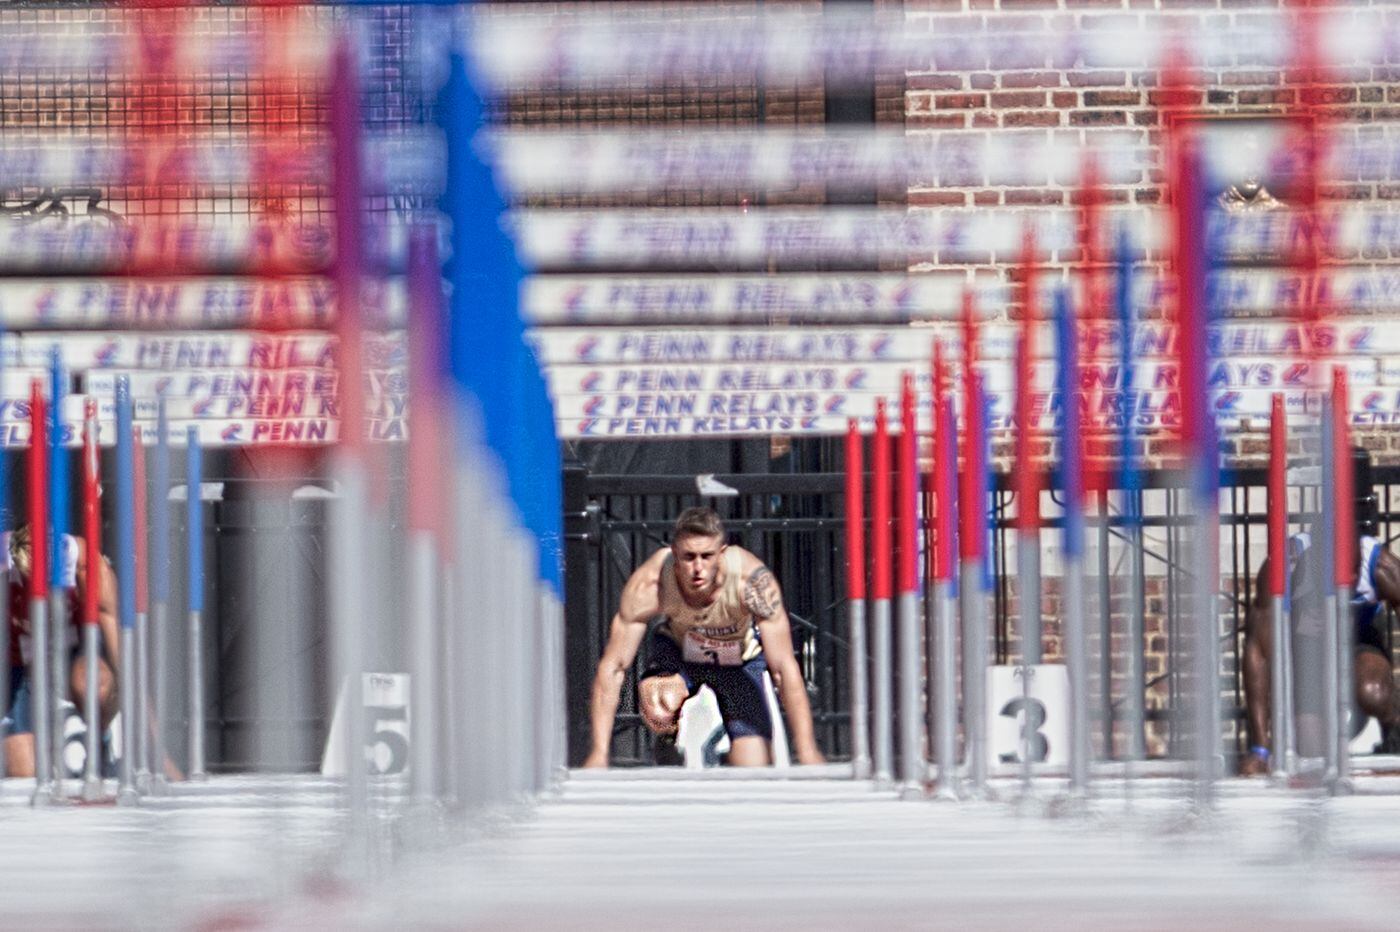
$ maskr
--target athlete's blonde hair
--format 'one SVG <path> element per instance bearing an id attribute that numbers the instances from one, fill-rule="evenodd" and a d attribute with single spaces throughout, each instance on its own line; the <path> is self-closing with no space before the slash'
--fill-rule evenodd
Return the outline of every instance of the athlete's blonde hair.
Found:
<path id="1" fill-rule="evenodd" d="M 691 535 L 708 537 L 725 535 L 725 529 L 722 520 L 714 509 L 706 506 L 696 506 L 685 509 L 676 519 L 673 529 L 673 538 Z"/>
<path id="2" fill-rule="evenodd" d="M 738 548 L 728 547 L 720 555 L 721 566 L 724 573 L 724 579 L 715 602 L 721 606 L 723 617 L 736 617 L 747 611 L 743 590 L 744 584 L 740 570 L 742 559 Z"/>

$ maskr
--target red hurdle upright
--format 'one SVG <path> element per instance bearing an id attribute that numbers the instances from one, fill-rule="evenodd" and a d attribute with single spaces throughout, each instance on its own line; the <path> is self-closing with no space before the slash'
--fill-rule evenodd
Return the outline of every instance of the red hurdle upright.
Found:
<path id="1" fill-rule="evenodd" d="M 916 397 L 912 373 L 905 372 L 902 379 L 900 407 L 901 431 L 898 452 L 898 617 L 900 680 L 899 701 L 900 738 L 900 776 L 904 795 L 912 797 L 922 796 L 927 769 L 923 740 L 925 728 L 922 711 L 923 673 L 922 638 L 918 590 L 918 487 Z"/>
<path id="2" fill-rule="evenodd" d="M 41 380 L 35 379 L 31 386 L 30 411 L 31 436 L 28 457 L 28 479 L 27 498 L 30 535 L 29 614 L 31 640 L 30 668 L 36 785 L 33 802 L 40 806 L 53 798 L 55 787 L 53 776 L 54 749 L 51 743 L 51 687 L 49 674 L 48 565 L 47 427 L 45 400 Z"/>
<path id="3" fill-rule="evenodd" d="M 1016 346 L 1015 401 L 1016 408 L 1015 467 L 1017 550 L 1022 659 L 1026 665 L 1040 664 L 1042 655 L 1039 478 L 1033 456 L 1033 417 L 1031 404 L 1032 368 L 1034 361 L 1033 333 L 1035 325 L 1036 293 L 1035 237 L 1029 226 L 1024 235 L 1022 263 L 1026 295 L 1019 339 Z"/>
<path id="4" fill-rule="evenodd" d="M 934 433 L 935 445 L 934 455 L 936 535 L 934 552 L 932 669 L 929 696 L 933 726 L 934 759 L 937 767 L 935 793 L 939 799 L 957 799 L 959 794 L 957 761 L 957 627 L 955 568 L 956 563 L 955 532 L 957 516 L 955 422 L 952 400 L 942 392 L 943 370 L 941 353 L 935 348 L 934 379 L 936 404 Z"/>
<path id="5" fill-rule="evenodd" d="M 135 558 L 135 665 L 136 673 L 134 719 L 128 731 L 137 791 L 143 794 L 151 791 L 152 773 L 158 769 L 152 758 L 150 702 L 152 678 L 149 619 L 147 490 L 144 445 L 139 428 L 133 428 L 132 443 Z"/>
<path id="6" fill-rule="evenodd" d="M 891 468 L 886 401 L 882 398 L 877 401 L 872 467 L 872 546 L 873 566 L 871 592 L 873 602 L 871 615 L 873 659 L 873 767 L 876 783 L 887 784 L 893 780 L 893 692 L 891 604 L 892 588 L 891 543 Z"/>
<path id="7" fill-rule="evenodd" d="M 1345 366 L 1334 366 L 1331 397 L 1332 423 L 1332 453 L 1334 516 L 1332 527 L 1333 581 L 1336 593 L 1336 636 L 1337 728 L 1335 736 L 1337 768 L 1336 779 L 1343 784 L 1350 776 L 1349 744 L 1350 740 L 1349 719 L 1352 713 L 1354 691 L 1353 650 L 1354 625 L 1351 619 L 1351 604 L 1356 578 L 1357 538 L 1355 524 L 1354 470 L 1350 446 L 1348 391 Z"/>
<path id="8" fill-rule="evenodd" d="M 84 405 L 82 506 L 85 568 L 82 609 L 82 646 L 85 669 L 85 690 L 83 716 L 86 724 L 83 799 L 91 801 L 102 797 L 101 756 L 101 730 L 99 660 L 101 653 L 101 630 L 99 624 L 99 601 L 102 563 L 101 546 L 97 400 L 89 395 Z"/>
<path id="9" fill-rule="evenodd" d="M 864 510 L 864 470 L 863 439 L 853 417 L 848 423 L 846 439 L 845 480 L 849 673 L 851 678 L 850 727 L 853 773 L 856 779 L 867 779 L 871 773 L 869 719 L 869 688 L 866 651 L 866 568 Z"/>
<path id="10" fill-rule="evenodd" d="M 980 378 L 976 369 L 978 332 L 973 296 L 969 289 L 964 291 L 962 314 L 964 368 L 963 372 L 964 438 L 961 483 L 959 547 L 960 559 L 959 593 L 962 624 L 963 721 L 969 779 L 973 792 L 980 794 L 986 791 L 988 768 L 987 754 L 986 693 L 989 630 L 987 604 L 988 589 L 985 582 L 987 496 L 986 483 L 985 412 Z"/>
<path id="11" fill-rule="evenodd" d="M 1283 394 L 1275 393 L 1271 401 L 1270 450 L 1267 490 L 1268 508 L 1268 542 L 1267 551 L 1269 571 L 1266 580 L 1272 604 L 1271 707 L 1271 773 L 1282 779 L 1296 768 L 1296 752 L 1292 726 L 1292 649 L 1287 624 L 1286 584 L 1288 560 L 1287 547 L 1287 489 L 1286 478 L 1287 428 Z"/>

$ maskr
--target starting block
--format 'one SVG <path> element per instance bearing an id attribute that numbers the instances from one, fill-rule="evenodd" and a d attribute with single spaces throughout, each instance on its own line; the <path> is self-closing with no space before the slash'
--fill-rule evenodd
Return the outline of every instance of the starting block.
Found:
<path id="1" fill-rule="evenodd" d="M 1351 740 L 1349 744 L 1349 755 L 1354 756 L 1365 756 L 1375 754 L 1377 746 L 1382 742 L 1383 735 L 1380 723 L 1373 717 L 1368 716 L 1364 724 Z"/>
<path id="2" fill-rule="evenodd" d="M 707 685 L 703 686 L 681 706 L 676 745 L 684 760 L 686 769 L 703 769 L 719 766 L 721 757 L 729 750 L 730 744 L 714 693 Z M 784 769 L 790 766 L 790 754 L 782 715 L 770 675 L 765 671 L 763 675 L 764 693 L 773 730 L 771 749 L 774 768 Z"/>
<path id="3" fill-rule="evenodd" d="M 729 739 L 725 731 L 715 695 L 708 686 L 702 685 L 698 691 L 683 704 L 680 711 L 676 745 L 684 760 L 686 769 L 702 769 L 719 765 L 721 755 L 729 750 Z"/>

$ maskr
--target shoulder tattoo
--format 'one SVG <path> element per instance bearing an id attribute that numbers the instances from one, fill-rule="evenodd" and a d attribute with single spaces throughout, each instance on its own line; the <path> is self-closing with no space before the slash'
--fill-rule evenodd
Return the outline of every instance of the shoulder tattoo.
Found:
<path id="1" fill-rule="evenodd" d="M 760 566 L 749 576 L 744 588 L 743 597 L 746 608 L 757 618 L 766 619 L 772 616 L 781 605 L 781 598 L 775 578 L 767 566 Z"/>

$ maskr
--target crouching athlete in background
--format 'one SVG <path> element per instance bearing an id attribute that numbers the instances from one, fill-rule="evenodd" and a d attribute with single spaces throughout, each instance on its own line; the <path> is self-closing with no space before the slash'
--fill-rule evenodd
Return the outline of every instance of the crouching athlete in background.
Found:
<path id="1" fill-rule="evenodd" d="M 648 647 L 648 663 L 639 681 L 639 705 L 649 729 L 660 735 L 677 731 L 681 704 L 703 684 L 713 689 L 731 744 L 727 763 L 738 766 L 762 766 L 770 763 L 772 728 L 762 672 L 769 671 L 786 715 L 796 760 L 804 764 L 825 762 L 816 745 L 807 689 L 793 651 L 789 621 L 774 574 L 752 553 L 725 543 L 725 527 L 714 509 L 700 507 L 684 510 L 675 523 L 671 547 L 658 550 L 635 571 L 625 585 L 595 677 L 591 702 L 592 748 L 584 767 L 607 767 L 616 712 L 624 679 L 655 616 L 665 618 L 652 632 Z"/>
<path id="2" fill-rule="evenodd" d="M 1350 611 L 1354 649 L 1354 697 L 1353 732 L 1358 731 L 1366 716 L 1375 716 L 1383 730 L 1382 752 L 1400 752 L 1400 691 L 1395 687 L 1392 658 L 1381 632 L 1382 609 L 1400 610 L 1400 561 L 1377 536 L 1377 504 L 1367 453 L 1357 447 L 1353 452 L 1356 497 L 1353 563 L 1356 567 Z M 1293 658 L 1297 750 L 1303 757 L 1321 757 L 1324 753 L 1323 715 L 1324 691 L 1320 679 L 1325 653 L 1323 640 L 1330 627 L 1324 613 L 1326 590 L 1332 577 L 1332 568 L 1321 564 L 1323 549 L 1309 532 L 1289 537 L 1286 572 L 1289 582 L 1289 623 Z M 1247 726 L 1251 750 L 1240 760 L 1241 775 L 1266 774 L 1271 756 L 1279 752 L 1271 736 L 1271 659 L 1273 654 L 1272 599 L 1267 584 L 1269 566 L 1267 558 L 1259 573 L 1255 599 L 1247 614 L 1243 667 Z"/>
<path id="3" fill-rule="evenodd" d="M 7 776 L 35 776 L 32 705 L 41 698 L 32 694 L 29 673 L 32 650 L 29 613 L 29 583 L 32 567 L 32 545 L 30 527 L 25 525 L 3 537 L 9 565 L 10 628 L 9 634 L 11 674 L 9 703 L 6 718 L 5 756 Z M 83 596 L 89 583 L 98 585 L 98 611 L 104 657 L 99 658 L 99 701 L 103 733 L 116 713 L 115 671 L 118 661 L 117 587 L 114 573 L 104 558 L 94 582 L 81 539 L 63 534 L 60 548 L 61 578 L 67 591 L 69 630 L 63 633 L 70 650 L 70 688 L 80 714 L 85 707 L 86 665 L 78 646 L 82 642 L 76 634 L 82 619 Z"/>

